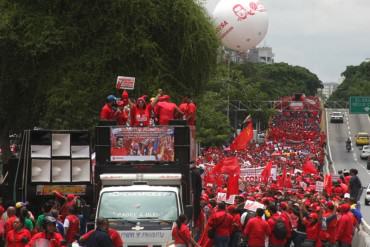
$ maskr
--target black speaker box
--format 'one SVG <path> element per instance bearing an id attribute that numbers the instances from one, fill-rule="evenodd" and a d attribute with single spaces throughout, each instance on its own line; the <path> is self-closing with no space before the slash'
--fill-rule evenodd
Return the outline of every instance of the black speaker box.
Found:
<path id="1" fill-rule="evenodd" d="M 175 146 L 175 160 L 181 164 L 187 164 L 187 166 L 190 162 L 190 146 Z"/>
<path id="2" fill-rule="evenodd" d="M 88 131 L 77 131 L 75 132 L 71 132 L 71 145 L 73 146 L 86 145 L 90 145 L 89 136 L 89 135 Z"/>
<path id="3" fill-rule="evenodd" d="M 95 149 L 96 153 L 96 163 L 99 167 L 99 165 L 103 165 L 110 161 L 110 146 L 104 145 L 96 145 Z"/>
<path id="4" fill-rule="evenodd" d="M 52 140 L 51 136 L 51 132 L 46 130 L 34 130 L 32 131 L 30 137 L 31 135 L 30 141 L 31 145 L 51 145 Z"/>
<path id="5" fill-rule="evenodd" d="M 188 126 L 176 126 L 174 132 L 175 140 L 175 146 L 179 146 L 190 145 L 190 130 Z"/>
<path id="6" fill-rule="evenodd" d="M 110 145 L 110 129 L 109 127 L 105 127 L 97 126 L 96 129 L 96 145 L 106 145 L 106 146 Z"/>

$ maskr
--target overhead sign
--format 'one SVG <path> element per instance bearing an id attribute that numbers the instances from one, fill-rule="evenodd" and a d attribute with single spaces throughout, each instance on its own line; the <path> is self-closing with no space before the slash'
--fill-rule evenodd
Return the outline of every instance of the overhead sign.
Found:
<path id="1" fill-rule="evenodd" d="M 370 96 L 351 96 L 350 99 L 349 109 L 351 114 L 370 114 Z"/>
<path id="2" fill-rule="evenodd" d="M 135 77 L 118 76 L 117 79 L 116 84 L 116 88 L 118 89 L 122 89 L 133 90 L 135 85 Z"/>

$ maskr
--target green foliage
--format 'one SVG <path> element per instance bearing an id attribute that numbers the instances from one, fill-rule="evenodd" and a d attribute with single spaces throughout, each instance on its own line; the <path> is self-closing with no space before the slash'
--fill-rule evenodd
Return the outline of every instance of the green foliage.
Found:
<path id="1" fill-rule="evenodd" d="M 328 101 L 348 101 L 350 96 L 370 96 L 370 62 L 364 62 L 357 66 L 348 66 L 342 74 L 346 79 L 340 84 L 335 92 L 331 96 Z"/>

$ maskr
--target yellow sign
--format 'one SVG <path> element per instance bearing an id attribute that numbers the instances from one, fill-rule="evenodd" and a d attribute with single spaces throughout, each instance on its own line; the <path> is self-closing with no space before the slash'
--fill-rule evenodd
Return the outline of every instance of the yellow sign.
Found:
<path id="1" fill-rule="evenodd" d="M 65 195 L 70 194 L 81 195 L 85 195 L 86 193 L 86 185 L 37 185 L 36 187 L 36 191 L 37 195 L 53 195 L 53 191 L 57 191 Z"/>

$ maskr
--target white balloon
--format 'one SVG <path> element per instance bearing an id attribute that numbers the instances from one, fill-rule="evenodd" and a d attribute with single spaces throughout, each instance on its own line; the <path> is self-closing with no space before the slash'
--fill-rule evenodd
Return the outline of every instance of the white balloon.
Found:
<path id="1" fill-rule="evenodd" d="M 263 39 L 267 33 L 268 25 L 268 16 L 265 7 L 257 0 L 221 0 L 217 5 L 213 13 L 214 20 L 216 24 L 216 30 L 223 44 L 224 45 L 229 48 L 240 52 L 244 52 L 251 48 L 256 47 Z"/>
<path id="2" fill-rule="evenodd" d="M 40 175 L 42 171 L 42 169 L 40 167 L 36 166 L 32 166 L 32 177 L 36 177 Z"/>

